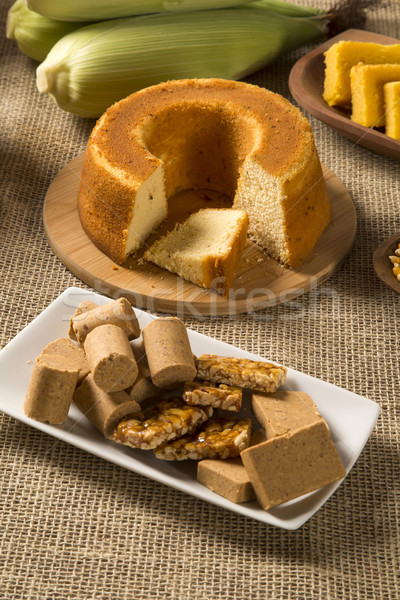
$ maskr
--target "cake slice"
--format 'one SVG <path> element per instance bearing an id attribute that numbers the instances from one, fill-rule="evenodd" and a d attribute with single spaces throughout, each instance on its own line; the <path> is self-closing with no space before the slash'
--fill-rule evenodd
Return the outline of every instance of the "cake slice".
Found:
<path id="1" fill-rule="evenodd" d="M 352 112 L 351 119 L 358 124 L 368 127 L 381 127 L 385 125 L 385 111 L 383 87 L 385 83 L 400 80 L 400 64 L 387 64 L 371 65 L 359 64 L 352 67 L 351 72 Z"/>
<path id="2" fill-rule="evenodd" d="M 226 209 L 202 209 L 191 215 L 183 222 L 176 225 L 174 229 L 158 240 L 144 253 L 144 259 L 152 262 L 163 268 L 177 274 L 187 281 L 208 289 L 213 288 L 224 296 L 228 296 L 247 238 L 248 219 L 246 211 L 228 208 Z"/>
<path id="3" fill-rule="evenodd" d="M 363 42 L 343 40 L 332 45 L 325 53 L 325 70 L 324 91 L 323 96 L 325 101 L 331 106 L 338 105 L 342 106 L 351 104 L 350 71 L 352 67 L 360 62 L 367 64 L 379 64 L 400 63 L 400 44 L 386 45 L 370 42 Z"/>
<path id="4" fill-rule="evenodd" d="M 400 140 L 400 80 L 387 83 L 383 86 L 384 94 L 386 126 L 385 133 L 390 137 L 397 140 Z"/>

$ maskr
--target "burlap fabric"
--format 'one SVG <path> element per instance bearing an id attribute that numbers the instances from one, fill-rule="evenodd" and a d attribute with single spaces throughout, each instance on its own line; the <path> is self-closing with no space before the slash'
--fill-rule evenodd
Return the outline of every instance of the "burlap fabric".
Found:
<path id="1" fill-rule="evenodd" d="M 127 599 L 285 599 L 334 598 L 372 600 L 399 598 L 399 397 L 398 297 L 377 280 L 372 267 L 372 254 L 381 241 L 399 231 L 399 163 L 354 145 L 315 119 L 310 118 L 322 162 L 344 181 L 353 198 L 359 222 L 354 249 L 336 274 L 318 289 L 294 301 L 255 315 L 186 321 L 190 327 L 368 397 L 381 404 L 382 414 L 361 456 L 341 487 L 312 519 L 297 531 L 290 532 L 262 524 L 213 506 L 118 467 L 52 438 L 0 413 L 1 460 L 0 599 L 114 600 Z M 86 287 L 61 264 L 48 245 L 42 225 L 42 207 L 46 189 L 61 168 L 83 150 L 94 122 L 63 113 L 49 97 L 38 96 L 35 86 L 35 62 L 22 55 L 14 43 L 5 39 L 4 24 L 11 0 L 1 0 L 1 108 L 0 112 L 1 168 L 1 342 L 3 346 L 70 285 Z M 287 82 L 291 66 L 309 47 L 292 53 L 247 79 L 290 97 Z M 400 5 L 394 0 L 371 16 L 367 29 L 400 38 Z M 325 8 L 331 3 L 317 0 L 314 4 Z"/>

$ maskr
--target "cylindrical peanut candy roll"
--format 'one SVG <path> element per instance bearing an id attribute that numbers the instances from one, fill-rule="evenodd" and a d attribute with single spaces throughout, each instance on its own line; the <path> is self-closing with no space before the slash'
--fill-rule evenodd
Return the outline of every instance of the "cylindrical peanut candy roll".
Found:
<path id="1" fill-rule="evenodd" d="M 147 399 L 158 396 L 160 390 L 153 383 L 151 377 L 150 370 L 145 352 L 143 340 L 139 342 L 132 342 L 131 345 L 138 367 L 138 375 L 132 386 L 127 390 L 132 400 L 134 400 L 140 404 L 142 402 Z"/>
<path id="2" fill-rule="evenodd" d="M 80 303 L 77 307 L 74 314 L 70 319 L 68 335 L 72 340 L 76 341 L 76 336 L 73 327 L 73 319 L 78 316 L 89 311 L 99 307 L 99 305 L 89 300 L 85 300 Z"/>
<path id="3" fill-rule="evenodd" d="M 126 334 L 129 340 L 139 337 L 140 333 L 139 323 L 131 305 L 124 297 L 104 305 L 72 317 L 72 326 L 78 342 L 83 345 L 87 335 L 94 329 L 105 324 L 112 324 L 120 327 Z"/>
<path id="4" fill-rule="evenodd" d="M 143 377 L 151 377 L 150 371 L 144 345 L 143 339 L 138 342 L 132 342 L 131 346 L 139 369 L 139 373 L 143 375 Z"/>
<path id="5" fill-rule="evenodd" d="M 67 418 L 69 409 L 72 402 L 74 391 L 77 383 L 79 368 L 76 363 L 66 357 L 53 354 L 41 354 L 35 361 L 24 404 L 24 411 L 27 416 L 38 421 L 54 424 L 62 424 Z"/>
<path id="6" fill-rule="evenodd" d="M 131 399 L 139 403 L 139 404 L 145 400 L 159 395 L 160 391 L 153 383 L 150 377 L 144 377 L 141 373 L 139 368 L 139 373 L 136 380 L 133 384 L 127 391 Z"/>
<path id="7" fill-rule="evenodd" d="M 121 328 L 115 325 L 109 324 L 97 327 L 90 332 L 87 336 L 84 343 L 84 348 L 88 363 L 95 382 L 102 390 L 109 392 L 114 392 L 126 389 L 133 384 L 137 377 L 138 373 L 138 369 L 133 352 L 126 334 Z"/>
<path id="8" fill-rule="evenodd" d="M 51 342 L 43 349 L 41 354 L 53 354 L 65 357 L 75 362 L 79 369 L 77 385 L 79 385 L 87 375 L 89 372 L 89 367 L 83 350 L 74 343 L 69 338 L 58 338 Z"/>
<path id="9" fill-rule="evenodd" d="M 183 322 L 179 319 L 175 317 L 158 318 L 151 322 L 144 328 L 142 333 L 147 357 L 153 383 L 160 388 L 170 388 L 177 384 L 187 381 L 193 380 L 196 375 L 196 368 L 186 328 Z"/>
<path id="10" fill-rule="evenodd" d="M 74 396 L 74 402 L 91 423 L 106 437 L 110 437 L 120 421 L 137 416 L 140 412 L 140 407 L 138 403 L 132 400 L 125 391 L 111 392 L 106 392 L 97 386 L 94 381 L 90 373 L 76 390 Z"/>

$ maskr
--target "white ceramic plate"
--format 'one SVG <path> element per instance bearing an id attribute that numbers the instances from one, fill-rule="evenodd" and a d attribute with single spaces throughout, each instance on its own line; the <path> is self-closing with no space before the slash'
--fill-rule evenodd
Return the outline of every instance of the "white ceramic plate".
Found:
<path id="1" fill-rule="evenodd" d="M 46 344 L 58 337 L 67 337 L 69 320 L 78 304 L 86 298 L 101 304 L 109 302 L 109 298 L 77 288 L 68 288 L 0 352 L 0 410 L 21 421 L 113 463 L 204 500 L 262 522 L 290 530 L 296 529 L 309 519 L 325 502 L 342 482 L 338 482 L 264 512 L 255 502 L 235 504 L 212 492 L 196 481 L 196 465 L 194 461 L 168 462 L 156 459 L 151 451 L 140 451 L 117 445 L 103 438 L 75 406 L 71 407 L 67 422 L 60 427 L 34 421 L 23 413 L 23 403 L 34 360 Z M 334 442 L 348 473 L 363 449 L 377 420 L 381 408 L 373 401 L 296 371 L 289 369 L 285 388 L 307 392 L 313 399 L 322 415 L 328 422 Z M 266 360 L 248 352 L 192 331 L 188 331 L 193 351 L 197 355 L 204 353 Z M 155 317 L 136 309 L 137 316 L 142 327 Z M 248 408 L 241 413 L 250 417 Z"/>

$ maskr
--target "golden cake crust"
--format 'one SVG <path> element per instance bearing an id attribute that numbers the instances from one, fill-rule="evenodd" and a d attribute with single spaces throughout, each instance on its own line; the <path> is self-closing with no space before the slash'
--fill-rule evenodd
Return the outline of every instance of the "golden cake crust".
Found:
<path id="1" fill-rule="evenodd" d="M 312 137 L 309 124 L 299 111 L 280 95 L 259 87 L 235 81 L 214 79 L 202 80 L 191 79 L 172 81 L 149 87 L 133 94 L 110 107 L 100 119 L 98 124 L 93 132 L 89 146 L 98 146 L 111 165 L 122 169 L 140 181 L 149 176 L 160 161 L 143 144 L 143 131 L 165 111 L 173 108 L 183 112 L 194 103 L 219 110 L 232 110 L 235 117 L 242 116 L 246 119 L 256 120 L 263 135 L 252 148 L 252 155 L 271 175 L 279 175 L 286 168 L 297 162 L 307 145 L 304 136 Z M 241 135 L 245 138 L 250 131 L 243 129 Z M 249 146 L 249 140 L 244 139 L 244 145 Z"/>
<path id="2" fill-rule="evenodd" d="M 214 79 L 191 79 L 166 82 L 137 92 L 110 107 L 99 120 L 90 137 L 85 158 L 78 198 L 78 208 L 83 227 L 94 243 L 115 261 L 121 264 L 127 256 L 126 244 L 136 196 L 140 187 L 161 165 L 164 169 L 166 196 L 169 197 L 181 189 L 207 187 L 235 196 L 234 207 L 246 209 L 242 181 L 243 163 L 249 159 L 260 167 L 269 177 L 282 179 L 283 199 L 285 203 L 286 186 L 290 197 L 294 190 L 299 198 L 288 207 L 291 213 L 286 221 L 293 224 L 293 238 L 308 237 L 304 249 L 282 252 L 267 247 L 281 262 L 295 267 L 310 253 L 315 242 L 330 221 L 330 208 L 311 129 L 308 122 L 295 107 L 279 95 L 256 86 L 234 81 Z M 304 233 L 304 224 L 297 222 L 304 218 L 306 203 L 311 213 L 319 206 L 319 221 L 314 231 Z M 203 118 L 208 122 L 206 146 L 197 146 L 191 141 L 201 139 Z M 263 228 L 255 224 L 252 232 L 252 219 L 250 214 L 249 235 L 266 248 L 257 232 Z M 204 157 L 204 148 L 213 150 L 215 156 Z M 193 153 L 189 164 L 182 156 Z M 290 232 L 282 231 L 282 238 L 290 238 Z M 176 134 L 187 127 L 180 137 Z M 312 181 L 303 183 L 310 176 Z M 160 209 L 160 219 L 164 218 Z"/>

